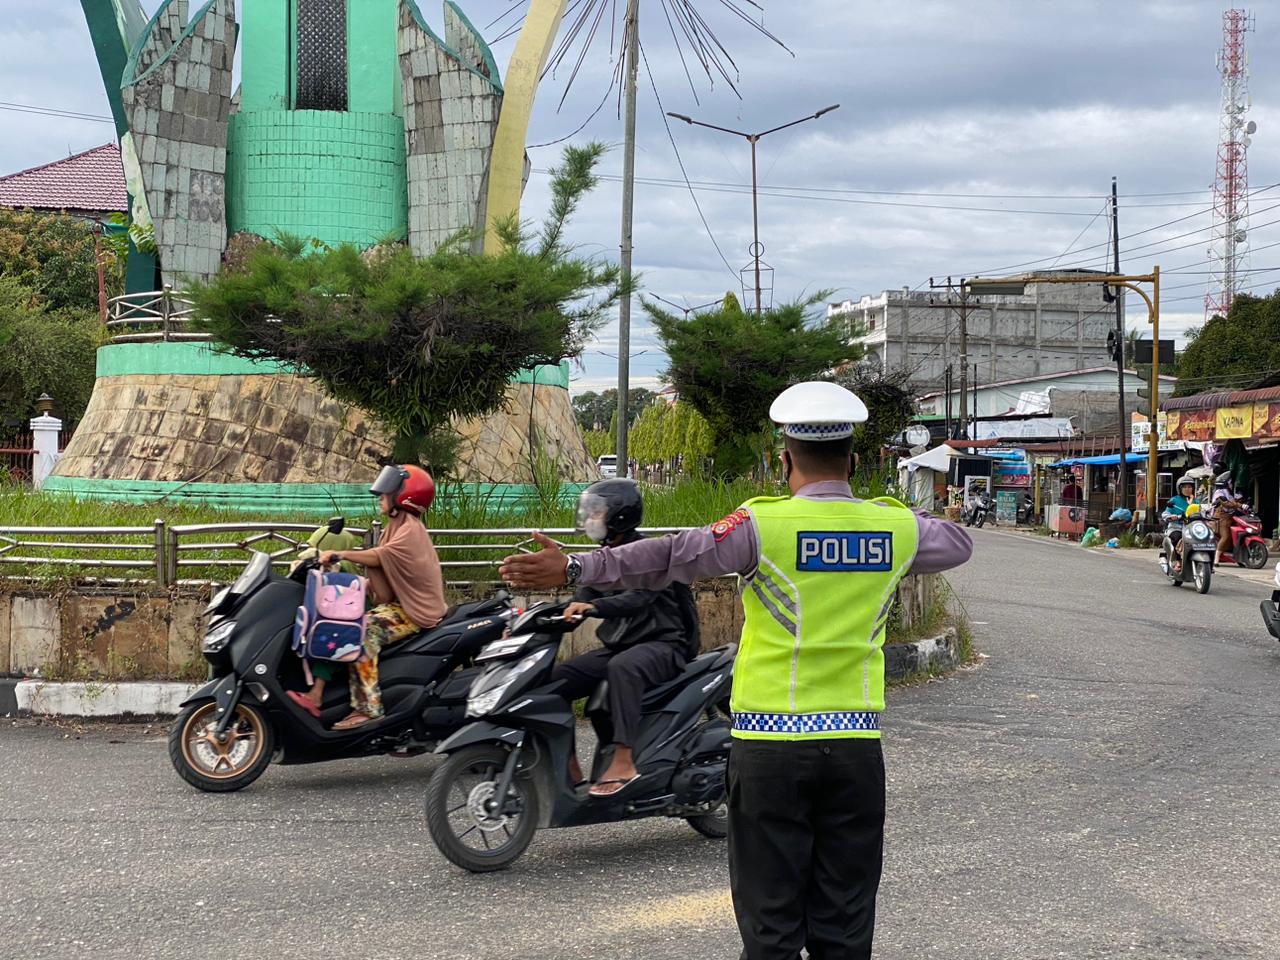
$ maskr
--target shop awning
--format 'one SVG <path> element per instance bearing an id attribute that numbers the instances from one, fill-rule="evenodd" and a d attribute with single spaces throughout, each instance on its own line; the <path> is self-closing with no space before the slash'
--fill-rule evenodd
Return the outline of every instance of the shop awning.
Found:
<path id="1" fill-rule="evenodd" d="M 1054 468 L 1068 467 L 1080 465 L 1087 466 L 1117 466 L 1120 462 L 1119 454 L 1066 459 L 1050 464 Z M 1149 459 L 1146 453 L 1130 453 L 1126 455 L 1126 464 L 1139 464 L 1144 463 Z"/>
<path id="2" fill-rule="evenodd" d="M 920 469 L 928 469 L 937 472 L 946 472 L 951 458 L 958 455 L 956 451 L 944 444 L 913 457 L 899 462 L 899 469 L 904 468 L 911 472 Z"/>

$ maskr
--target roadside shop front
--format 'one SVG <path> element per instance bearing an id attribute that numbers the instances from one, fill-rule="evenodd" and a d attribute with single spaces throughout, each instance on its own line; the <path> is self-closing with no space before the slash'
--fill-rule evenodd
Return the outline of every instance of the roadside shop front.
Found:
<path id="1" fill-rule="evenodd" d="M 1213 464 L 1216 471 L 1230 471 L 1237 494 L 1252 503 L 1262 520 L 1264 535 L 1275 538 L 1280 520 L 1280 386 L 1252 390 L 1205 393 L 1166 400 L 1160 406 L 1166 417 L 1168 439 L 1204 446 L 1205 462 Z"/>

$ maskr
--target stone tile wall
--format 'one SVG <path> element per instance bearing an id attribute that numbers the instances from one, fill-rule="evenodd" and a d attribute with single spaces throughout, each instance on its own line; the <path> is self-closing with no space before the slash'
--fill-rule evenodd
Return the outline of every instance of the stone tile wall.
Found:
<path id="1" fill-rule="evenodd" d="M 99 378 L 88 407 L 55 470 L 57 477 L 107 480 L 196 481 L 203 483 L 365 483 L 375 478 L 377 460 L 391 450 L 388 436 L 366 414 L 330 398 L 314 380 L 286 374 L 234 375 L 133 374 Z M 457 427 L 463 439 L 460 479 L 469 482 L 526 483 L 532 480 L 529 449 L 530 411 L 537 441 L 559 465 L 562 479 L 575 483 L 599 476 L 578 431 L 566 389 L 515 383 L 508 390 L 506 410 L 486 418 L 460 422 Z"/>
<path id="2" fill-rule="evenodd" d="M 445 8 L 446 36 L 454 39 L 444 44 L 415 15 L 415 8 L 408 2 L 401 2 L 398 46 L 402 81 L 407 159 L 409 242 L 416 255 L 427 256 L 458 230 L 483 228 L 485 184 L 502 99 L 499 87 L 486 76 L 489 70 L 481 52 L 484 48 L 467 23 L 449 6 Z M 455 40 L 463 52 L 450 48 Z"/>
<path id="3" fill-rule="evenodd" d="M 215 0 L 187 35 L 187 0 L 169 0 L 159 15 L 121 91 L 140 165 L 166 283 L 181 287 L 188 278 L 205 279 L 217 273 L 227 234 L 225 212 L 225 155 L 232 82 L 232 65 L 237 31 L 233 0 Z"/>

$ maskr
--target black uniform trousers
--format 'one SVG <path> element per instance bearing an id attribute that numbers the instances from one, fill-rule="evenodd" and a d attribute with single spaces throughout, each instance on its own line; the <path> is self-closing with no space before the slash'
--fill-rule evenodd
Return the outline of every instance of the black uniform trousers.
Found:
<path id="1" fill-rule="evenodd" d="M 734 739 L 730 752 L 728 774 L 730 880 L 736 917 L 744 945 L 741 960 L 798 960 L 803 946 L 812 960 L 867 960 L 871 957 L 876 895 L 881 874 L 885 803 L 885 776 L 880 740 L 852 738 L 792 741 Z"/>
<path id="2" fill-rule="evenodd" d="M 570 701 L 590 696 L 601 681 L 607 679 L 609 684 L 608 699 L 615 744 L 634 747 L 641 716 L 641 704 L 644 691 L 672 679 L 680 673 L 686 662 L 682 652 L 672 643 L 652 641 L 621 649 L 600 648 L 567 660 L 554 668 L 551 680 L 565 682 L 559 693 Z"/>

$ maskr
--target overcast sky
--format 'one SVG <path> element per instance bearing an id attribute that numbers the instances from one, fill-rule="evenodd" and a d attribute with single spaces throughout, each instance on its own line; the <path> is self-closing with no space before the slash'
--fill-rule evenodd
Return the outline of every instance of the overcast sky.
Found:
<path id="1" fill-rule="evenodd" d="M 1220 97 L 1216 60 L 1224 7 L 1214 2 L 981 2 L 829 0 L 764 1 L 763 23 L 787 44 L 794 56 L 754 32 L 717 0 L 698 6 L 738 63 L 740 99 L 724 84 L 685 78 L 661 0 L 642 0 L 642 40 L 664 108 L 741 130 L 763 130 L 839 102 L 839 111 L 760 141 L 760 229 L 778 300 L 827 289 L 833 301 L 1026 263 L 1100 266 L 1109 227 L 1101 212 L 1112 175 L 1119 177 L 1124 268 L 1144 272 L 1157 262 L 1167 274 L 1163 301 L 1166 329 L 1182 330 L 1202 320 Z M 635 258 L 645 292 L 694 306 L 738 290 L 751 239 L 750 154 L 745 140 L 671 121 L 672 134 L 708 226 L 704 226 L 684 180 L 648 76 L 642 66 L 638 124 Z M 105 116 L 109 111 L 77 0 L 0 0 L 0 101 Z M 1247 36 L 1256 137 L 1248 157 L 1252 198 L 1250 285 L 1269 293 L 1280 279 L 1280 1 L 1251 4 L 1258 28 Z M 100 144 L 113 137 L 111 125 L 0 109 L 0 172 L 11 172 Z M 616 58 L 605 29 L 559 111 L 568 69 L 544 81 L 534 113 L 530 144 L 559 140 L 578 128 L 602 99 Z M 617 256 L 620 191 L 617 180 L 606 180 L 588 200 L 571 230 L 583 250 Z M 616 324 L 604 330 L 575 375 L 574 391 L 612 386 L 616 378 Z M 614 178 L 621 172 L 621 125 L 613 99 L 574 138 L 612 144 L 601 173 Z M 664 363 L 642 314 L 633 326 L 633 385 L 653 385 Z M 555 164 L 561 146 L 530 147 L 534 170 L 522 213 L 536 219 L 547 208 L 546 169 Z M 496 37 L 504 26 L 485 27 L 513 5 L 507 0 L 462 0 L 462 6 L 487 36 Z M 504 70 L 513 41 L 493 48 Z M 426 0 L 423 13 L 439 25 L 440 9 Z M 1130 325 L 1146 321 L 1131 304 Z"/>

